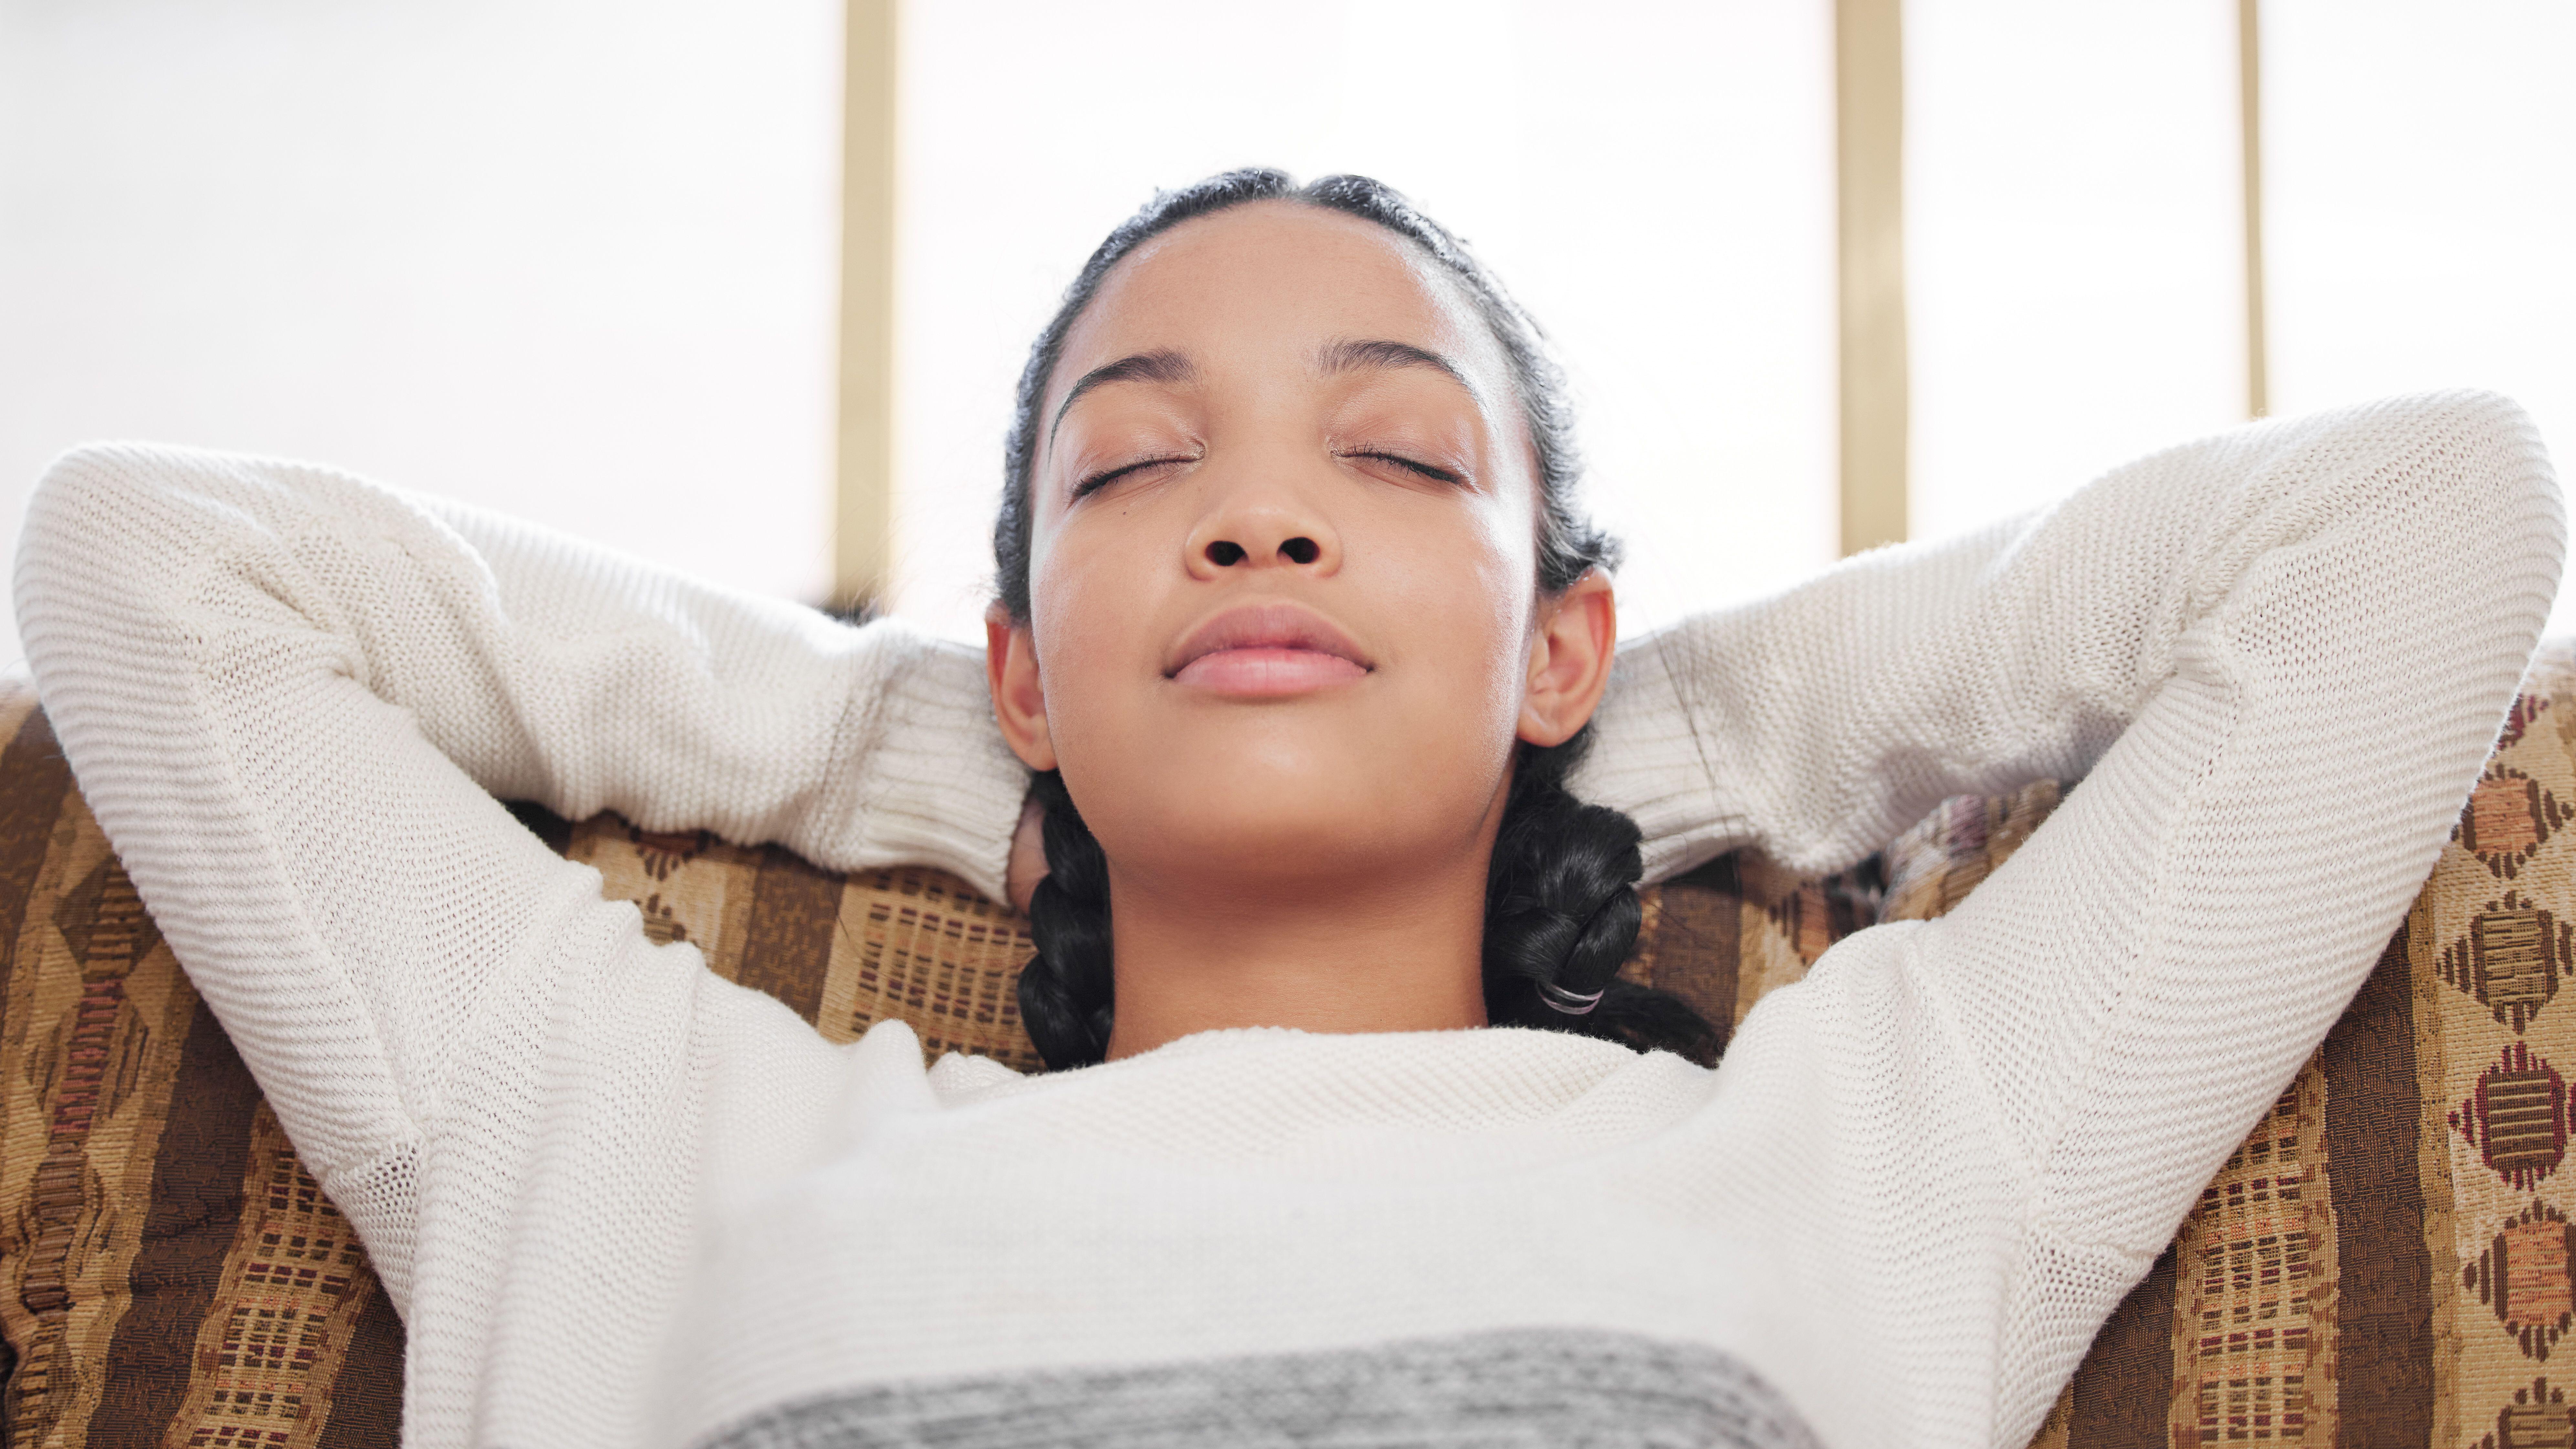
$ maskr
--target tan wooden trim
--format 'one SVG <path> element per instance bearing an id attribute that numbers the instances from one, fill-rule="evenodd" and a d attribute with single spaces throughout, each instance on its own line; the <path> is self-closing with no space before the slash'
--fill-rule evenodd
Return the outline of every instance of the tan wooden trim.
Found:
<path id="1" fill-rule="evenodd" d="M 833 604 L 842 609 L 882 601 L 890 580 L 893 467 L 894 226 L 898 0 L 846 0 L 843 174 Z"/>
<path id="2" fill-rule="evenodd" d="M 1909 383 L 1903 228 L 1903 90 L 1901 0 L 1836 0 L 1836 39 L 1840 464 L 1840 545 L 1845 555 L 1906 538 L 1908 525 Z"/>
<path id="3" fill-rule="evenodd" d="M 2258 418 L 2268 415 L 2268 352 L 2261 125 L 2260 0 L 2238 0 L 2240 96 L 2240 125 L 2242 153 L 2245 308 L 2248 416 Z"/>

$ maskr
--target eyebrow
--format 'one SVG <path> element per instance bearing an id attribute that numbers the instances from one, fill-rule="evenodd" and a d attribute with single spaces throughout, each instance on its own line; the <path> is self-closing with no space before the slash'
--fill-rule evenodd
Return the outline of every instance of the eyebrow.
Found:
<path id="1" fill-rule="evenodd" d="M 1167 349 L 1131 355 L 1087 372 L 1070 387 L 1050 423 L 1049 434 L 1050 443 L 1063 418 L 1074 403 L 1090 390 L 1106 384 L 1125 381 L 1176 383 L 1194 380 L 1196 368 L 1187 355 Z"/>
<path id="2" fill-rule="evenodd" d="M 1444 355 L 1410 344 L 1381 338 L 1336 341 L 1324 347 L 1318 355 L 1319 368 L 1327 374 L 1364 369 L 1428 368 L 1448 376 L 1481 405 L 1482 398 L 1460 368 Z"/>
<path id="3" fill-rule="evenodd" d="M 1364 369 L 1427 368 L 1449 377 L 1481 405 L 1482 397 L 1457 365 L 1442 354 L 1408 343 L 1385 339 L 1346 339 L 1325 345 L 1318 354 L 1318 370 L 1328 374 Z M 1175 350 L 1166 349 L 1130 355 L 1086 372 L 1068 390 L 1049 425 L 1049 443 L 1073 404 L 1089 391 L 1105 384 L 1129 381 L 1179 383 L 1195 380 L 1196 367 L 1189 357 Z"/>

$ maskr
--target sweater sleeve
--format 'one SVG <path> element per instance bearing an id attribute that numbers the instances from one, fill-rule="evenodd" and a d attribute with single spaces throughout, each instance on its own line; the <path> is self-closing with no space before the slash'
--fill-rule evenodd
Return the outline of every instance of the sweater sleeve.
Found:
<path id="1" fill-rule="evenodd" d="M 2496 738 L 2556 594 L 2565 539 L 2561 501 L 2536 430 L 2511 402 L 2476 394 L 2411 398 L 2335 415 L 2253 428 L 2124 468 L 2067 506 L 2103 516 L 2095 544 L 2060 559 L 2059 608 L 2093 608 L 2073 647 L 2115 661 L 2105 726 L 2126 725 L 2106 748 L 2066 752 L 2091 772 L 2038 833 L 1954 912 L 1905 937 L 1901 975 L 1978 1083 L 2023 1207 L 2018 1264 L 2008 1279 L 1997 1438 L 2025 1442 L 2108 1311 L 2168 1241 L 2203 1187 L 2344 1011 L 2423 885 Z M 2133 562 L 2112 544 L 2119 519 L 2150 539 L 2149 515 L 2175 519 L 2179 538 Z M 2124 566 L 2165 571 L 2168 582 L 2104 609 Z M 2020 697 L 2020 670 L 1991 670 L 1994 693 Z M 2042 656 L 2028 677 L 2056 679 Z"/>
<path id="2" fill-rule="evenodd" d="M 310 467 L 165 449 L 95 448 L 64 458 L 43 491 L 81 495 L 52 507 L 40 496 L 30 515 L 67 524 L 30 533 L 21 611 L 44 612 L 59 577 L 80 588 L 80 565 L 119 560 L 112 587 L 129 607 L 149 607 L 165 587 L 295 589 L 278 600 L 339 642 L 340 662 L 374 695 L 407 711 L 424 737 L 494 796 L 537 801 L 572 820 L 614 809 L 647 829 L 709 829 L 741 844 L 778 842 L 834 870 L 919 862 L 950 869 L 996 899 L 1028 777 L 991 728 L 981 651 L 920 635 L 892 620 L 853 630 L 791 603 L 725 591 L 619 553 L 448 500 L 416 496 Z M 292 573 L 257 576 L 263 550 L 293 562 Z M 125 643 L 76 632 L 84 649 Z"/>
<path id="3" fill-rule="evenodd" d="M 2137 693 L 2138 651 L 2151 642 L 2135 628 L 2174 584 L 2190 520 L 2179 511 L 2104 509 L 2102 493 L 2136 493 L 2156 486 L 2122 475 L 2061 503 L 1961 537 L 1875 549 L 1772 597 L 1687 619 L 1623 646 L 1595 725 L 1595 745 L 1570 784 L 1579 796 L 1623 810 L 1641 825 L 1647 879 L 1667 879 L 1738 846 L 1755 845 L 1797 871 L 1819 874 L 1848 868 L 1953 794 L 1997 794 L 2039 777 L 2075 778 L 2116 736 Z M 2041 638 L 2056 646 L 2043 653 L 2022 645 Z"/>
<path id="4" fill-rule="evenodd" d="M 2275 549 L 2303 540 L 2290 523 L 2399 465 L 2335 452 L 2437 446 L 2456 428 L 2528 453 L 2530 475 L 2546 481 L 2546 460 L 2520 411 L 2500 397 L 2455 395 L 2401 399 L 2355 412 L 2253 426 L 2171 449 L 2119 469 L 2056 504 L 1958 538 L 1873 550 L 1774 597 L 1689 619 L 1624 647 L 1596 725 L 1597 745 L 1572 784 L 1579 795 L 1626 811 L 1643 827 L 1648 879 L 1666 879 L 1739 845 L 1757 845 L 1796 871 L 1819 873 L 1848 868 L 1954 794 L 1999 794 L 2038 778 L 2073 780 L 2088 774 L 2180 665 L 2176 651 L 2189 627 Z M 2523 570 L 2488 583 L 2537 593 L 2545 617 L 2556 565 L 2554 504 L 2523 499 L 2515 533 L 2465 571 Z M 2439 505 L 2455 510 L 2379 540 L 2388 552 L 2413 554 L 2469 536 L 2482 503 L 2455 491 Z M 2381 611 L 2404 605 L 2364 582 L 2392 565 L 2370 554 L 2349 603 Z M 2441 472 L 2434 461 L 2410 465 L 2409 487 Z"/>
<path id="5" fill-rule="evenodd" d="M 1954 545 L 1864 558 L 1801 594 L 1680 632 L 1660 659 L 1709 760 L 1701 800 L 1726 802 L 1738 829 L 1813 868 L 1843 863 L 1936 796 L 2042 774 L 2085 777 L 2029 841 L 1947 917 L 1857 932 L 1753 1014 L 1739 1043 L 1790 1020 L 1807 1024 L 1842 1129 L 1871 1144 L 1848 1189 L 1881 1205 L 1881 1218 L 1968 1244 L 1995 1273 L 1994 1320 L 1949 1325 L 1953 1339 L 1993 1345 L 1993 1399 L 1981 1410 L 1999 1447 L 2026 1444 L 2099 1325 L 2165 1245 L 2213 1173 L 2325 1037 L 2406 913 L 2494 742 L 2556 592 L 2565 522 L 2543 448 L 2521 410 L 2495 396 L 2455 393 L 2246 428 L 2132 463 L 2033 518 Z M 1924 1322 L 1978 1297 L 1973 1279 L 1949 1278 L 1944 1299 L 1905 1298 L 1889 1321 Z"/>
<path id="6" fill-rule="evenodd" d="M 14 598 L 39 690 L 86 797 L 174 949 L 246 1058 L 305 1158 L 363 1234 L 402 1305 L 423 1179 L 447 1129 L 466 1133 L 443 1160 L 506 1177 L 530 1150 L 538 1043 L 608 1040 L 639 1060 L 708 1016 L 693 948 L 651 948 L 623 904 L 602 902 L 594 872 L 556 859 L 492 799 L 530 797 L 573 819 L 613 807 L 650 829 L 704 825 L 739 841 L 779 841 L 835 867 L 933 860 L 996 893 L 1026 779 L 990 727 L 980 656 L 884 624 L 849 630 L 797 607 L 713 591 L 629 559 L 474 512 L 293 464 L 115 446 L 68 455 L 39 484 L 22 534 Z M 592 1005 L 578 1033 L 548 1019 L 583 998 L 638 1015 L 622 1027 Z"/>
<path id="7" fill-rule="evenodd" d="M 537 800 L 571 820 L 612 808 L 647 829 L 705 828 L 739 844 L 779 843 L 832 870 L 929 863 L 959 875 L 993 900 L 1004 899 L 1004 866 L 1030 778 L 993 725 L 982 649 L 930 637 L 895 619 L 854 629 L 782 600 L 737 593 L 554 532 L 442 499 L 407 498 L 451 537 L 406 539 L 398 547 L 420 570 L 393 585 L 407 594 L 441 593 L 434 607 L 458 621 L 436 641 L 425 630 L 397 640 L 375 670 L 418 715 L 427 736 L 498 797 Z M 460 609 L 480 560 L 479 612 Z M 456 689 L 453 678 L 485 680 L 488 690 Z"/>

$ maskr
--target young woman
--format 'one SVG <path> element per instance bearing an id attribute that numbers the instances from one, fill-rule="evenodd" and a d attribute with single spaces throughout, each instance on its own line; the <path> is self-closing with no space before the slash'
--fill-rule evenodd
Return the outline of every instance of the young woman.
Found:
<path id="1" fill-rule="evenodd" d="M 1453 241 L 1374 183 L 1238 173 L 1162 199 L 1105 243 L 1034 352 L 1011 442 L 988 656 L 717 592 L 472 511 L 295 465 L 124 447 L 73 454 L 31 505 L 15 598 L 42 692 L 87 795 L 172 942 L 328 1190 L 360 1229 L 410 1332 L 406 1439 L 415 1445 L 1972 1444 L 2020 1448 L 2105 1316 L 2340 1010 L 2421 881 L 2495 733 L 2555 589 L 2561 514 L 2537 439 L 2510 403 L 2458 394 L 2249 429 L 2151 457 L 2007 527 L 1857 559 L 1803 588 L 1613 651 L 1606 546 L 1576 512 L 1564 406 L 1527 323 Z M 835 1049 L 774 1002 L 719 981 L 519 829 L 493 795 L 784 844 L 833 867 L 928 859 L 998 892 L 1029 767 L 1049 817 L 1028 1017 L 1051 1073 L 951 1057 L 929 1067 L 899 1024 Z M 2044 776 L 2087 778 L 2027 846 L 1950 918 L 1860 932 L 1749 1017 L 1714 1070 L 1648 1046 L 1713 1047 L 1686 1011 L 1608 981 L 1633 929 L 1637 840 L 1661 876 L 1747 840 L 1809 869 L 1846 865 L 1945 796 Z"/>

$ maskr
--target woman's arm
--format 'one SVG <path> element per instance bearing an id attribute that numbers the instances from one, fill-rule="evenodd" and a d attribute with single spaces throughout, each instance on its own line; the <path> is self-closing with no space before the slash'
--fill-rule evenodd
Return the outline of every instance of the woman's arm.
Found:
<path id="1" fill-rule="evenodd" d="M 1983 1421 L 1997 1445 L 2026 1444 L 2099 1325 L 2168 1241 L 2201 1190 L 2341 1014 L 2421 887 L 2501 726 L 2557 587 L 2565 532 L 2559 495 L 2529 419 L 2503 398 L 2458 393 L 2249 428 L 2133 463 L 2029 523 L 1956 548 L 1866 561 L 1801 599 L 1775 602 L 1788 641 L 1731 640 L 1770 672 L 1704 687 L 1719 701 L 1712 767 L 1759 821 L 1832 863 L 1943 790 L 1993 788 L 2013 772 L 2088 773 L 2031 839 L 1947 917 L 1857 932 L 1746 1021 L 1735 1052 L 1799 1050 L 1810 1102 L 1843 1146 L 1838 1191 L 1900 1251 L 1942 1262 L 1909 1281 L 1888 1357 L 1921 1364 L 1989 1353 L 1994 1399 L 1942 1406 L 1958 1422 Z M 1848 770 L 1824 786 L 1741 775 L 1763 767 Z M 1932 575 L 1909 592 L 1886 577 L 1908 567 Z M 1818 658 L 1852 671 L 1850 682 L 1815 677 Z"/>
<path id="2" fill-rule="evenodd" d="M 2491 420 L 2516 409 L 2496 397 L 2451 395 L 2399 400 L 2348 413 L 2256 426 L 2193 442 L 2123 467 L 2054 505 L 1961 538 L 1873 551 L 1772 598 L 1691 619 L 1625 647 L 1577 793 L 1631 813 L 1645 830 L 1648 877 L 1659 880 L 1748 842 L 1805 873 L 1847 868 L 1952 794 L 1997 794 L 2037 778 L 2084 776 L 2176 668 L 2175 652 L 2187 628 L 2323 498 L 2355 487 L 2352 460 L 2327 477 L 2320 460 L 2339 448 L 2370 455 L 2436 445 L 2453 427 L 2525 429 Z M 2387 548 L 2423 550 L 2474 521 L 2425 519 L 2416 533 L 2389 537 Z M 2536 533 L 2478 568 L 2542 567 Z"/>
<path id="3" fill-rule="evenodd" d="M 2180 513 L 2193 527 L 2176 573 L 2125 633 L 2105 616 L 2073 641 L 2134 691 L 2127 727 L 2030 841 L 1950 915 L 1907 935 L 1893 993 L 1925 1003 L 1919 1018 L 1979 1080 L 2024 1203 L 2019 1271 L 2008 1285 L 2001 1429 L 2026 1441 L 2103 1317 L 2168 1240 L 2204 1185 L 2343 1012 L 2423 884 L 2494 742 L 2556 594 L 2565 536 L 2561 500 L 2538 436 L 2518 407 L 2493 395 L 2449 394 L 2258 428 L 2139 463 L 2115 476 L 2133 513 Z M 2060 595 L 2115 590 L 2122 556 L 2097 550 Z"/>
<path id="4" fill-rule="evenodd" d="M 854 631 L 796 605 L 722 590 L 605 548 L 454 502 L 412 495 L 309 467 L 173 452 L 119 452 L 66 459 L 66 466 L 144 467 L 190 480 L 164 501 L 236 516 L 317 565 L 333 628 L 353 643 L 371 691 L 411 711 L 424 735 L 495 796 L 537 801 L 572 820 L 613 809 L 648 829 L 707 828 L 740 844 L 779 842 L 835 870 L 899 863 L 938 864 L 996 896 L 1028 777 L 992 728 L 981 652 L 884 622 Z"/>
<path id="5" fill-rule="evenodd" d="M 311 468 L 193 453 L 108 447 L 75 453 L 52 468 L 31 502 L 16 572 L 15 606 L 42 697 L 89 801 L 172 945 L 254 1070 L 305 1157 L 362 1230 L 401 1300 L 425 1164 L 475 1161 L 479 1187 L 506 1199 L 535 1104 L 524 1076 L 543 1042 L 611 1028 L 584 999 L 633 1013 L 598 1050 L 636 1055 L 635 1080 L 708 1015 L 694 950 L 649 948 L 624 904 L 602 902 L 594 872 L 555 859 L 485 793 L 532 797 L 571 817 L 616 807 L 648 826 L 710 826 L 742 840 L 775 839 L 839 866 L 935 859 L 994 891 L 1025 780 L 988 725 L 980 659 L 887 626 L 845 630 L 805 611 L 710 591 L 601 550 Z"/>

